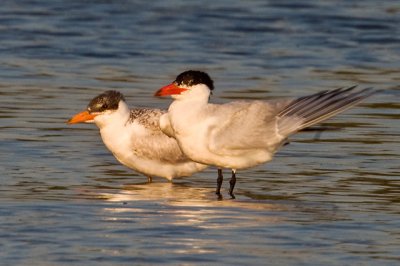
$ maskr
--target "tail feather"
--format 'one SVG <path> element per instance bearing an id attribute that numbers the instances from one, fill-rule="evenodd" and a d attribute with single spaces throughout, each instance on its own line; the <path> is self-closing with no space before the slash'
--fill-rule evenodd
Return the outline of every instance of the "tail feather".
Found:
<path id="1" fill-rule="evenodd" d="M 279 118 L 278 123 L 279 133 L 287 136 L 300 130 L 323 121 L 344 111 L 355 105 L 378 91 L 371 88 L 355 91 L 356 85 L 348 88 L 341 88 L 329 91 L 320 92 L 312 95 L 299 98 L 288 104 L 278 115 Z"/>

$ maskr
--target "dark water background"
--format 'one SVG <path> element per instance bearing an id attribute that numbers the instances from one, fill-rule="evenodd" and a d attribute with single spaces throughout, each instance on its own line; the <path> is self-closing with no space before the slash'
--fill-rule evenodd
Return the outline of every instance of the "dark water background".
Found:
<path id="1" fill-rule="evenodd" d="M 2 0 L 0 10 L 0 265 L 131 265 L 135 264 L 316 265 L 398 265 L 400 261 L 400 173 L 399 167 L 400 105 L 400 3 L 396 1 L 162 1 Z M 355 85 L 386 90 L 361 105 L 323 124 L 333 129 L 321 133 L 307 132 L 294 136 L 291 141 L 270 163 L 238 173 L 236 200 L 217 200 L 214 194 L 215 168 L 172 183 L 157 178 L 153 184 L 145 184 L 146 178 L 119 164 L 105 148 L 94 125 L 67 126 L 65 122 L 71 115 L 84 109 L 90 99 L 107 89 L 123 91 L 130 106 L 167 107 L 171 100 L 152 97 L 155 90 L 171 81 L 179 72 L 189 69 L 206 70 L 214 78 L 216 87 L 213 102 L 222 102 L 234 99 L 263 99 L 282 96 L 299 96 L 325 89 Z M 227 195 L 227 181 L 223 193 Z"/>

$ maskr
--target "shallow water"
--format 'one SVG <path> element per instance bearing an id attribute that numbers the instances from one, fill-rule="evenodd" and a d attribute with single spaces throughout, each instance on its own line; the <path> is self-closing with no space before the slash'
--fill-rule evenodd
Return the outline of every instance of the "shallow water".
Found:
<path id="1" fill-rule="evenodd" d="M 6 1 L 0 11 L 0 170 L 0 262 L 5 265 L 113 265 L 158 264 L 383 265 L 397 265 L 400 260 L 400 190 L 399 147 L 400 19 L 400 5 L 394 1 L 344 1 L 332 3 L 309 1 L 224 1 L 212 2 L 154 1 L 143 3 L 132 1 Z M 224 199 L 219 201 L 214 194 L 217 171 L 212 168 L 188 178 L 175 180 L 172 184 L 156 177 L 152 184 L 146 184 L 146 178 L 119 164 L 105 148 L 94 125 L 67 126 L 65 122 L 71 115 L 84 109 L 91 98 L 107 89 L 123 91 L 130 106 L 167 107 L 171 100 L 154 98 L 152 93 L 187 68 L 206 70 L 215 80 L 216 90 L 211 101 L 222 102 L 234 99 L 264 99 L 283 96 L 300 96 L 321 90 L 355 85 L 385 90 L 359 106 L 323 124 L 325 131 L 307 131 L 292 137 L 290 144 L 283 148 L 270 163 L 239 172 L 235 201 L 227 196 L 228 181 L 223 184 Z"/>

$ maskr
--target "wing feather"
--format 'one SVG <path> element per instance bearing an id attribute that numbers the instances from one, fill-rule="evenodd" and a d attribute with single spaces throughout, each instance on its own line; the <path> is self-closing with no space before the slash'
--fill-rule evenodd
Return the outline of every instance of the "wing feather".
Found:
<path id="1" fill-rule="evenodd" d="M 284 139 L 277 133 L 276 116 L 288 103 L 288 100 L 283 100 L 279 101 L 254 101 L 248 102 L 244 101 L 231 103 L 217 106 L 213 105 L 213 115 L 219 123 L 210 129 L 209 148 L 214 153 L 227 156 L 244 154 L 251 150 L 256 149 L 269 150 L 274 151 L 281 143 Z"/>
<path id="2" fill-rule="evenodd" d="M 278 115 L 278 130 L 281 135 L 288 136 L 303 129 L 319 123 L 344 111 L 348 109 L 377 92 L 371 88 L 355 91 L 356 86 L 346 88 L 341 88 L 329 91 L 325 91 L 296 99 L 287 105 Z"/>
<path id="3" fill-rule="evenodd" d="M 190 161 L 182 152 L 175 139 L 168 136 L 161 131 L 160 124 L 160 117 L 166 113 L 166 110 L 140 108 L 131 110 L 131 114 L 130 123 L 136 123 L 142 127 L 135 127 L 136 132 L 133 134 L 134 138 L 131 142 L 135 153 L 145 158 L 152 160 L 158 159 L 159 161 L 171 163 L 180 163 Z"/>

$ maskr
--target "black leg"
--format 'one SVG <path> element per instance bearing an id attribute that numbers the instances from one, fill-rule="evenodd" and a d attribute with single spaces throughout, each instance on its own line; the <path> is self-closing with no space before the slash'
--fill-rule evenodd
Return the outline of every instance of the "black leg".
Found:
<path id="1" fill-rule="evenodd" d="M 222 169 L 218 169 L 218 173 L 217 184 L 216 194 L 219 196 L 221 196 L 221 193 L 220 192 L 223 181 Z"/>
<path id="2" fill-rule="evenodd" d="M 233 193 L 234 188 L 236 183 L 236 176 L 235 172 L 236 172 L 233 168 L 232 172 L 232 176 L 229 183 L 230 183 L 229 195 L 230 195 L 232 199 L 235 199 L 235 197 Z"/>

